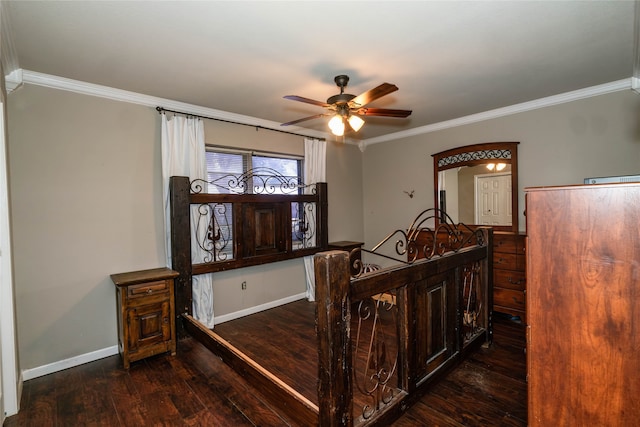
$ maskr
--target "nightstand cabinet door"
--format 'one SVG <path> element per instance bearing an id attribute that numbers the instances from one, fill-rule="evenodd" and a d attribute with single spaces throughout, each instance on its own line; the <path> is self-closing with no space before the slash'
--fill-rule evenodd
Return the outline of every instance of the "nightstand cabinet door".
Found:
<path id="1" fill-rule="evenodd" d="M 129 351 L 133 353 L 150 346 L 154 344 L 166 342 L 171 340 L 170 315 L 170 304 L 168 300 L 164 300 L 159 302 L 138 307 L 130 308 L 127 312 L 127 318 L 129 337 Z"/>
<path id="2" fill-rule="evenodd" d="M 174 279 L 179 273 L 167 268 L 161 268 L 110 275 L 116 287 L 116 292 L 118 311 L 118 329 L 119 349 L 123 359 L 124 368 L 129 368 L 130 363 L 150 356 L 167 352 L 175 354 L 176 350 L 176 343 L 174 297 Z"/>

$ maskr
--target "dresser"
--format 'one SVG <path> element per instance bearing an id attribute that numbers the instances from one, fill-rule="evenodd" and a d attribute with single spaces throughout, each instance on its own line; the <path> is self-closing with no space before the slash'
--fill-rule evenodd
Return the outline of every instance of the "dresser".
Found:
<path id="1" fill-rule="evenodd" d="M 527 236 L 527 325 L 528 425 L 535 426 L 637 426 L 640 412 L 640 232 L 640 184 L 613 184 L 536 188 L 526 188 Z"/>
<path id="2" fill-rule="evenodd" d="M 174 278 L 180 274 L 168 268 L 159 268 L 110 275 L 116 288 L 119 350 L 122 357 L 125 369 L 129 369 L 130 363 L 153 355 L 167 352 L 176 353 L 176 341 L 174 307 Z"/>
<path id="3" fill-rule="evenodd" d="M 527 290 L 526 275 L 525 235 L 508 232 L 494 232 L 493 249 L 493 295 L 494 311 L 520 317 L 522 321 L 526 323 L 526 294 Z"/>

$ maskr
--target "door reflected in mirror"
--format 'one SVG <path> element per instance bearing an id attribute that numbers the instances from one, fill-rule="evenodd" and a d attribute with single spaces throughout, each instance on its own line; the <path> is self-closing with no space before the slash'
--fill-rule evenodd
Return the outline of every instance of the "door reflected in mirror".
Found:
<path id="1" fill-rule="evenodd" d="M 517 142 L 490 142 L 459 147 L 433 154 L 434 168 L 434 205 L 447 214 L 453 223 L 463 223 L 467 225 L 490 225 L 496 230 L 518 232 L 518 179 Z M 441 213 L 434 218 L 436 226 L 444 221 L 445 214 Z"/>
<path id="2" fill-rule="evenodd" d="M 511 226 L 513 214 L 512 204 L 511 171 L 511 165 L 507 164 L 497 168 L 493 165 L 491 169 L 486 164 L 473 166 L 464 166 L 440 171 L 438 181 L 440 185 L 439 194 L 439 206 L 443 207 L 455 224 L 461 222 L 467 224 L 503 226 Z"/>

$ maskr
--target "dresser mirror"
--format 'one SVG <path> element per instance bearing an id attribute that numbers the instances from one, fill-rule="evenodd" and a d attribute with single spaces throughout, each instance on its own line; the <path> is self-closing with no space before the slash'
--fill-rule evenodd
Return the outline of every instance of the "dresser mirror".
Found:
<path id="1" fill-rule="evenodd" d="M 454 223 L 462 222 L 468 225 L 491 225 L 495 230 L 518 232 L 518 209 L 517 142 L 492 142 L 459 147 L 434 154 L 434 184 L 435 206 L 446 212 Z M 444 219 L 436 218 L 436 225 Z"/>

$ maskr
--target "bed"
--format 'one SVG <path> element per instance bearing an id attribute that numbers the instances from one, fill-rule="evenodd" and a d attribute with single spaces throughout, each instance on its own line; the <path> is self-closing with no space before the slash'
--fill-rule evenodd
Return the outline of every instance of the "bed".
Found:
<path id="1" fill-rule="evenodd" d="M 433 217 L 446 218 L 446 213 L 431 209 L 419 213 L 407 228 L 390 232 L 380 243 L 369 250 L 357 248 L 350 253 L 343 251 L 328 251 L 327 208 L 327 183 L 306 186 L 270 171 L 252 171 L 243 177 L 225 177 L 214 182 L 189 181 L 186 177 L 172 177 L 170 183 L 171 202 L 172 268 L 180 274 L 176 279 L 176 312 L 179 338 L 190 336 L 198 340 L 242 375 L 294 425 L 348 426 L 355 425 L 384 425 L 397 418 L 418 399 L 427 387 L 479 346 L 491 344 L 492 228 L 472 228 L 442 220 L 433 228 Z M 306 395 L 268 366 L 264 366 L 220 334 L 197 321 L 192 314 L 191 281 L 195 275 L 314 255 L 315 294 L 315 363 L 307 364 L 317 372 L 315 396 Z M 206 255 L 193 263 L 192 246 Z"/>

